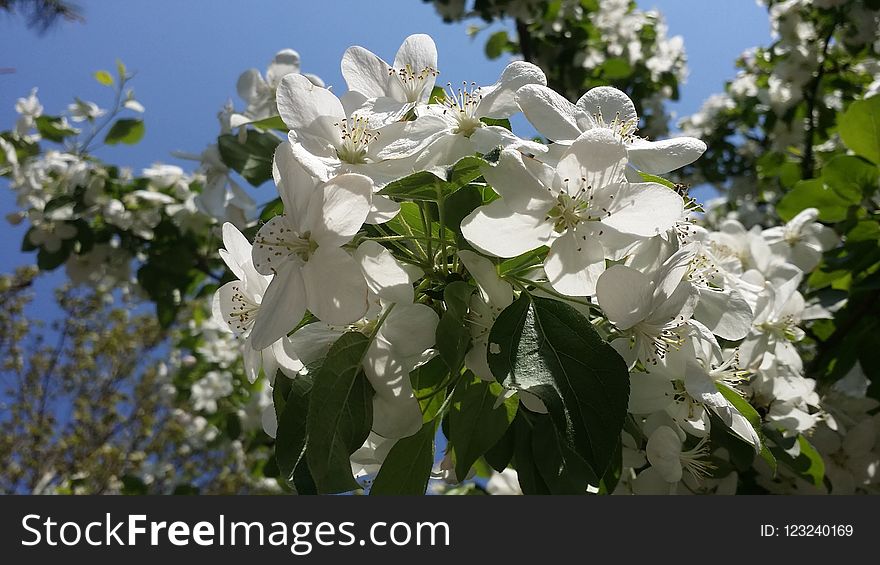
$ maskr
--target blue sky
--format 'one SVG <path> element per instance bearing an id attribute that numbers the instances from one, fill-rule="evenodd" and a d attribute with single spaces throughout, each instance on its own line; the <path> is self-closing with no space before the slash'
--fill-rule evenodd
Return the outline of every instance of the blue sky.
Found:
<path id="1" fill-rule="evenodd" d="M 0 68 L 13 68 L 14 73 L 0 74 L 0 131 L 12 128 L 16 117 L 13 108 L 16 99 L 36 86 L 47 114 L 61 113 L 76 95 L 104 106 L 110 105 L 110 91 L 91 78 L 96 69 L 113 69 L 117 57 L 138 74 L 131 85 L 146 108 L 146 136 L 139 145 L 104 148 L 97 153 L 103 160 L 139 170 L 157 161 L 180 163 L 169 154 L 176 149 L 198 153 L 217 133 L 216 113 L 229 97 L 241 107 L 234 90 L 238 74 L 252 66 L 263 71 L 275 52 L 288 46 L 300 52 L 304 71 L 317 74 L 338 91 L 345 91 L 338 64 L 346 47 L 358 43 L 390 60 L 403 39 L 411 33 L 430 33 L 437 43 L 443 82 L 467 80 L 483 84 L 494 82 L 506 60 L 487 61 L 482 51 L 486 32 L 473 41 L 466 36 L 464 24 L 444 25 L 431 6 L 418 0 L 328 0 L 321 2 L 278 0 L 256 2 L 228 1 L 127 0 L 123 2 L 80 0 L 86 24 L 62 24 L 42 36 L 26 28 L 21 18 L 0 17 Z M 639 0 L 642 9 L 658 9 L 667 19 L 670 35 L 683 35 L 691 71 L 680 101 L 670 108 L 682 116 L 693 112 L 734 73 L 733 61 L 744 49 L 769 42 L 769 26 L 765 10 L 752 0 Z M 12 227 L 0 218 L 0 261 L 3 273 L 35 260 L 32 254 L 22 254 L 19 249 L 25 226 Z M 0 180 L 0 216 L 15 210 L 13 195 Z M 264 202 L 273 188 L 267 183 L 254 196 Z M 62 279 L 54 275 L 37 287 L 47 289 Z"/>

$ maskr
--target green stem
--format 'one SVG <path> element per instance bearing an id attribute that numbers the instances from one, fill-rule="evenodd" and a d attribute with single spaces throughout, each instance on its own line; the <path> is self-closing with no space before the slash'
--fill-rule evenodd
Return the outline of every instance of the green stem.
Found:
<path id="1" fill-rule="evenodd" d="M 522 286 L 532 286 L 557 298 L 570 302 L 590 307 L 591 310 L 596 307 L 592 303 L 559 293 L 551 288 L 543 285 L 534 281 L 514 276 L 510 278 L 518 283 Z"/>
<path id="2" fill-rule="evenodd" d="M 448 274 L 448 255 L 445 236 L 445 212 L 444 199 L 438 195 L 439 225 L 439 235 L 441 250 L 442 268 L 443 274 Z"/>
<path id="3" fill-rule="evenodd" d="M 419 202 L 418 207 L 423 226 L 424 231 L 427 238 L 427 257 L 432 266 L 434 263 L 434 258 L 432 246 L 430 223 L 427 218 L 424 207 L 426 205 L 422 202 Z"/>

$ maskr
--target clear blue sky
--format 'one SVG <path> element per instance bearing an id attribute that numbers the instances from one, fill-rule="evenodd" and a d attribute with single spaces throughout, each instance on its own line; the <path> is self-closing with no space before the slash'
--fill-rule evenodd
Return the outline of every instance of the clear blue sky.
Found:
<path id="1" fill-rule="evenodd" d="M 137 75 L 133 83 L 138 98 L 146 107 L 147 134 L 136 147 L 120 146 L 101 150 L 98 155 L 109 162 L 132 166 L 136 171 L 157 161 L 180 163 L 169 155 L 172 150 L 198 152 L 217 135 L 216 113 L 229 97 L 237 103 L 235 85 L 238 75 L 250 66 L 263 70 L 276 51 L 289 46 L 300 52 L 304 71 L 317 74 L 340 92 L 345 88 L 339 69 L 340 56 L 349 45 L 360 44 L 390 60 L 406 35 L 419 32 L 432 34 L 438 46 L 442 82 L 466 80 L 484 84 L 493 83 L 506 60 L 487 61 L 482 53 L 485 34 L 472 41 L 465 36 L 466 25 L 444 25 L 430 5 L 417 0 L 327 0 L 320 2 L 278 0 L 254 2 L 232 1 L 127 0 L 123 2 L 80 0 L 86 24 L 62 23 L 43 37 L 26 28 L 21 18 L 0 17 L 0 68 L 14 68 L 14 74 L 0 74 L 0 130 L 11 129 L 16 117 L 12 105 L 36 85 L 47 114 L 61 113 L 76 95 L 104 106 L 109 105 L 109 90 L 95 82 L 91 74 L 98 69 L 112 70 L 118 57 Z M 769 42 L 769 26 L 765 10 L 752 0 L 639 0 L 642 9 L 658 9 L 666 16 L 671 35 L 683 35 L 689 58 L 690 76 L 682 91 L 682 100 L 670 108 L 682 116 L 693 112 L 733 74 L 733 61 L 744 49 Z M 35 261 L 34 256 L 18 251 L 25 227 L 12 227 L 0 218 L 0 262 L 3 272 Z M 11 191 L 0 180 L 0 214 L 4 216 L 15 208 Z M 264 202 L 272 188 L 268 183 L 254 195 Z M 52 277 L 39 286 L 47 289 L 61 278 Z"/>

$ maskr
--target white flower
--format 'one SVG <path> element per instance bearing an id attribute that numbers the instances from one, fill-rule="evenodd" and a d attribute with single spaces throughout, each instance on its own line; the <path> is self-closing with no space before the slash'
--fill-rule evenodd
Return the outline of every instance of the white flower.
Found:
<path id="1" fill-rule="evenodd" d="M 494 472 L 493 473 L 486 485 L 487 492 L 492 495 L 521 495 L 522 491 L 520 487 L 517 472 L 513 469 L 508 468 L 500 473 Z"/>
<path id="2" fill-rule="evenodd" d="M 68 106 L 68 111 L 71 116 L 71 120 L 75 122 L 92 121 L 106 114 L 106 110 L 99 108 L 95 103 L 77 98 L 74 103 Z"/>
<path id="3" fill-rule="evenodd" d="M 612 87 L 597 87 L 590 90 L 581 97 L 576 104 L 572 104 L 547 86 L 531 85 L 517 90 L 516 99 L 528 119 L 542 135 L 559 144 L 570 145 L 584 133 L 593 129 L 608 129 L 626 143 L 629 162 L 639 170 L 656 174 L 666 173 L 691 163 L 701 156 L 706 149 L 705 143 L 692 137 L 681 137 L 653 142 L 637 137 L 634 133 L 638 125 L 638 116 L 633 103 L 625 93 Z"/>
<path id="4" fill-rule="evenodd" d="M 233 391 L 232 374 L 227 371 L 209 371 L 206 375 L 194 383 L 191 388 L 191 399 L 195 410 L 204 411 L 212 414 L 216 412 L 218 407 L 216 402 L 220 399 L 230 395 Z"/>
<path id="5" fill-rule="evenodd" d="M 684 435 L 667 426 L 660 426 L 649 437 L 646 447 L 647 458 L 651 465 L 667 483 L 676 483 L 682 480 L 683 471 L 687 470 L 696 479 L 706 476 L 712 468 L 708 460 L 708 449 L 705 438 L 701 439 L 694 447 L 688 450 L 684 450 L 683 445 L 685 439 Z"/>
<path id="6" fill-rule="evenodd" d="M 214 296 L 212 307 L 215 319 L 220 321 L 236 335 L 243 338 L 242 349 L 246 374 L 250 382 L 254 382 L 262 368 L 269 382 L 273 381 L 277 370 L 281 369 L 288 377 L 293 378 L 303 369 L 303 365 L 293 352 L 289 339 L 284 335 L 266 347 L 254 347 L 252 339 L 252 329 L 261 307 L 261 303 L 272 278 L 258 273 L 252 264 L 252 247 L 245 237 L 231 223 L 224 223 L 223 228 L 224 249 L 219 252 L 224 261 L 238 280 L 227 283 L 217 290 Z"/>
<path id="7" fill-rule="evenodd" d="M 277 102 L 280 115 L 290 129 L 289 144 L 285 146 L 306 171 L 323 182 L 341 173 L 356 173 L 366 175 L 374 181 L 377 190 L 389 182 L 412 172 L 412 165 L 404 158 L 412 155 L 427 143 L 435 132 L 432 128 L 423 127 L 424 121 L 399 122 L 387 125 L 379 130 L 374 129 L 363 116 L 349 114 L 339 99 L 327 89 L 317 86 L 301 75 L 291 74 L 284 77 L 277 91 Z M 373 198 L 373 207 L 368 223 L 382 223 L 394 217 L 400 209 L 399 204 L 383 196 Z"/>
<path id="8" fill-rule="evenodd" d="M 532 160 L 525 160 L 515 151 L 504 151 L 496 167 L 485 167 L 484 176 L 502 198 L 477 209 L 461 222 L 462 233 L 472 245 L 490 254 L 503 257 L 512 257 L 544 245 L 551 245 L 543 267 L 550 283 L 558 292 L 576 297 L 595 293 L 596 281 L 605 269 L 606 252 L 616 250 L 622 239 L 629 245 L 633 237 L 651 237 L 669 229 L 683 216 L 683 199 L 673 191 L 654 183 L 630 183 L 625 180 L 626 150 L 622 142 L 607 130 L 597 129 L 589 132 L 573 144 L 563 156 L 555 171 Z"/>
<path id="9" fill-rule="evenodd" d="M 548 150 L 543 144 L 521 139 L 502 126 L 489 126 L 482 122 L 481 118 L 506 119 L 520 111 L 515 99 L 515 92 L 526 84 L 546 84 L 546 76 L 536 65 L 522 61 L 514 61 L 505 68 L 495 84 L 485 87 L 464 84 L 455 91 L 450 84 L 447 88 L 447 95 L 441 104 L 433 104 L 417 109 L 425 129 L 433 132 L 430 143 L 415 161 L 415 170 L 439 170 L 467 155 L 472 155 L 476 152 L 485 154 L 498 147 L 527 150 L 533 153 L 543 153 Z"/>
<path id="10" fill-rule="evenodd" d="M 660 362 L 668 363 L 667 354 L 671 349 L 676 350 L 682 346 L 691 316 L 697 301 L 697 296 L 690 282 L 683 278 L 688 268 L 688 252 L 676 252 L 652 278 L 630 267 L 615 264 L 600 276 L 596 288 L 596 297 L 604 314 L 620 331 L 628 333 L 628 337 L 615 339 L 611 344 L 631 367 L 638 359 L 647 365 L 656 365 Z M 680 356 L 674 356 L 677 365 Z"/>
<path id="11" fill-rule="evenodd" d="M 37 88 L 33 88 L 27 97 L 17 99 L 15 106 L 15 111 L 20 115 L 16 123 L 15 132 L 20 137 L 26 136 L 30 130 L 34 128 L 36 119 L 42 115 L 44 109 L 37 96 Z"/>
<path id="12" fill-rule="evenodd" d="M 770 245 L 771 250 L 780 255 L 806 273 L 812 271 L 821 261 L 822 253 L 831 249 L 838 243 L 839 239 L 834 230 L 815 221 L 819 212 L 816 208 L 807 208 L 799 213 L 783 226 L 777 226 L 766 229 L 762 232 L 762 236 Z"/>
<path id="13" fill-rule="evenodd" d="M 237 91 L 240 98 L 247 102 L 247 106 L 243 114 L 231 114 L 230 119 L 230 127 L 237 127 L 246 123 L 277 115 L 276 98 L 276 90 L 282 78 L 291 73 L 300 73 L 300 56 L 294 49 L 283 49 L 276 54 L 267 69 L 265 79 L 257 69 L 249 69 L 240 75 L 237 84 Z M 324 83 L 316 76 L 307 74 L 303 76 L 316 85 L 323 87 Z"/>
<path id="14" fill-rule="evenodd" d="M 282 144 L 276 152 L 275 161 L 276 183 L 284 205 L 285 214 L 271 219 L 257 233 L 253 249 L 253 262 L 257 272 L 267 275 L 276 274 L 263 296 L 262 307 L 254 323 L 252 338 L 254 347 L 260 349 L 267 347 L 288 333 L 299 321 L 307 309 L 326 323 L 337 325 L 345 325 L 361 318 L 367 310 L 367 287 L 357 262 L 340 247 L 349 242 L 361 227 L 370 209 L 373 184 L 367 177 L 355 174 L 343 174 L 319 185 L 291 158 L 288 144 Z"/>
<path id="15" fill-rule="evenodd" d="M 437 49 L 431 37 L 423 34 L 415 34 L 406 38 L 396 55 L 392 66 L 365 48 L 358 46 L 349 47 L 343 55 L 341 66 L 343 75 L 350 91 L 362 95 L 364 100 L 360 107 L 369 117 L 372 124 L 379 126 L 399 121 L 418 104 L 428 103 L 437 75 Z"/>

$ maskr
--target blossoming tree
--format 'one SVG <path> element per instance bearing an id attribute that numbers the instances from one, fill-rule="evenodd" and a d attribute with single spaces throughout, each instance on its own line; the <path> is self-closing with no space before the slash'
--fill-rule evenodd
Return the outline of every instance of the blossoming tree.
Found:
<path id="1" fill-rule="evenodd" d="M 289 48 L 278 53 L 265 73 L 246 71 L 237 82 L 245 110 L 224 109 L 219 140 L 200 155 L 195 175 L 167 165 L 147 169 L 138 177 L 89 156 L 90 142 L 135 143 L 143 132 L 141 107 L 128 87 L 127 69 L 96 73 L 96 80 L 115 89 L 117 103 L 108 111 L 78 99 L 62 117 L 45 115 L 35 92 L 18 102 L 19 123 L 0 137 L 4 169 L 30 227 L 24 243 L 44 271 L 64 265 L 71 279 L 99 289 L 143 293 L 154 305 L 177 359 L 169 369 L 177 419 L 212 435 L 205 443 L 232 441 L 254 477 L 249 488 L 279 488 L 300 493 L 423 494 L 429 487 L 444 492 L 603 493 L 874 492 L 880 458 L 876 393 L 858 364 L 873 372 L 876 361 L 842 341 L 875 301 L 877 146 L 873 90 L 860 91 L 876 63 L 877 43 L 849 42 L 862 17 L 878 18 L 871 3 L 788 0 L 769 7 L 784 39 L 795 41 L 804 29 L 823 30 L 818 67 L 804 82 L 804 114 L 779 107 L 801 108 L 788 79 L 737 78 L 733 83 L 771 102 L 730 99 L 726 120 L 746 141 L 698 116 L 684 120 L 685 135 L 667 138 L 662 99 L 673 97 L 684 68 L 680 40 L 667 39 L 661 17 L 637 11 L 629 2 L 476 2 L 484 19 L 513 16 L 518 37 L 493 35 L 486 53 L 519 52 L 491 85 L 437 85 L 440 76 L 451 75 L 429 35 L 411 34 L 393 57 L 353 45 L 340 61 L 347 91 L 327 89 L 318 76 L 301 74 L 299 56 Z M 721 183 L 732 166 L 758 176 L 759 195 L 721 187 L 729 198 L 705 208 L 689 196 L 684 177 Z M 804 124 L 808 149 L 796 152 L 769 132 L 780 123 Z M 803 47 L 779 43 L 760 60 L 780 74 Z M 837 115 L 825 114 L 816 97 L 830 89 L 824 73 L 840 73 Z M 279 196 L 260 208 L 236 178 L 256 186 L 271 180 Z M 537 139 L 513 131 L 510 119 L 521 113 L 538 134 Z M 459 3 L 437 1 L 438 10 L 452 20 L 468 13 Z M 757 149 L 749 138 L 756 129 L 768 134 Z M 43 148 L 45 140 L 66 144 L 62 152 Z"/>

